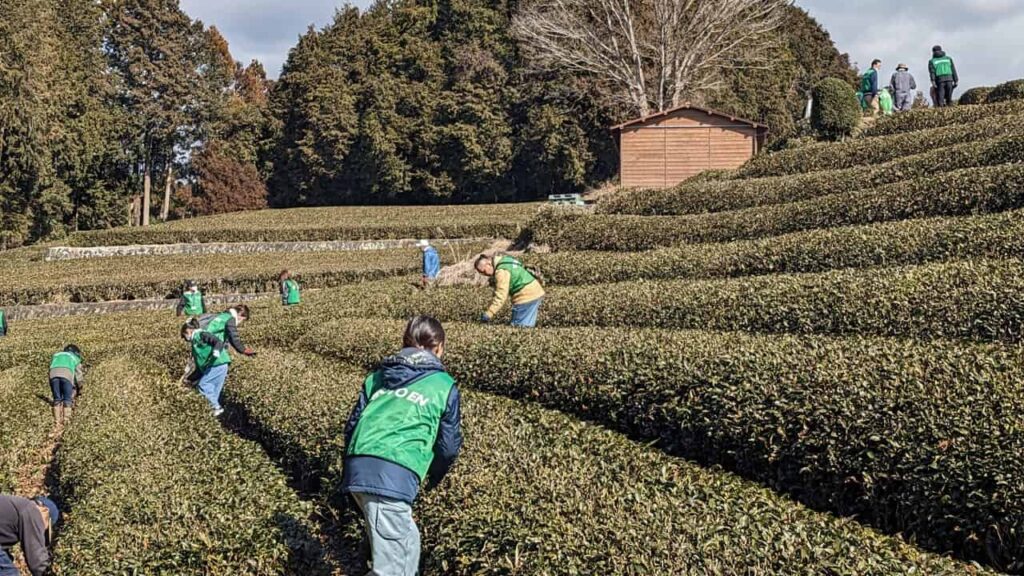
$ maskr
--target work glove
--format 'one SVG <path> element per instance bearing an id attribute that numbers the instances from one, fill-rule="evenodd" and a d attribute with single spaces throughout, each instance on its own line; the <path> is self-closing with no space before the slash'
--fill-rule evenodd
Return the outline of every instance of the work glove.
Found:
<path id="1" fill-rule="evenodd" d="M 481 315 L 480 320 L 481 323 L 490 323 L 492 319 L 490 315 L 486 312 Z"/>
<path id="2" fill-rule="evenodd" d="M 244 356 L 251 357 L 255 357 L 257 354 L 257 352 L 251 348 L 248 347 L 242 352 Z"/>

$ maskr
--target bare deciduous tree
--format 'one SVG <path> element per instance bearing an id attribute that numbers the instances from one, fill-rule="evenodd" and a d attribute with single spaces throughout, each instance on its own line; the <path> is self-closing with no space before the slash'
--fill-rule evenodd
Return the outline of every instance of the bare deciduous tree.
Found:
<path id="1" fill-rule="evenodd" d="M 529 0 L 523 3 L 513 22 L 513 30 L 533 64 L 541 70 L 566 70 L 587 75 L 604 86 L 614 103 L 627 105 L 642 116 L 676 106 L 716 89 L 724 72 L 737 67 L 766 66 L 770 64 L 763 56 L 775 41 L 775 32 L 783 22 L 789 0 Z"/>

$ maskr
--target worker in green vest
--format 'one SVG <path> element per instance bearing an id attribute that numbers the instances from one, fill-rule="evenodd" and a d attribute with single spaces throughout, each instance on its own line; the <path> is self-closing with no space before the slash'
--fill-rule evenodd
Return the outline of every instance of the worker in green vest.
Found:
<path id="1" fill-rule="evenodd" d="M 208 331 L 201 328 L 197 319 L 192 318 L 181 327 L 181 337 L 190 345 L 192 362 L 196 373 L 199 377 L 197 388 L 209 402 L 215 417 L 223 415 L 223 409 L 220 404 L 220 397 L 227 375 L 228 367 L 231 362 L 230 354 L 225 348 L 224 341 Z"/>
<path id="2" fill-rule="evenodd" d="M 176 315 L 180 316 L 184 315 L 192 317 L 197 317 L 205 314 L 206 308 L 204 296 L 200 290 L 196 281 L 188 281 L 176 308 Z"/>
<path id="3" fill-rule="evenodd" d="M 80 349 L 72 343 L 53 355 L 49 369 L 49 380 L 53 398 L 53 412 L 56 423 L 61 424 L 66 423 L 71 417 L 74 401 L 77 395 L 81 393 L 81 386 L 84 381 L 84 368 Z"/>
<path id="4" fill-rule="evenodd" d="M 298 283 L 292 277 L 288 270 L 283 270 L 279 276 L 279 288 L 281 296 L 282 304 L 286 306 L 292 306 L 301 303 L 300 291 Z"/>
<path id="5" fill-rule="evenodd" d="M 880 107 L 879 96 L 879 73 L 882 63 L 880 59 L 875 59 L 872 63 L 871 67 L 863 73 L 861 81 L 861 88 L 860 92 L 863 93 L 865 107 L 871 110 L 872 115 L 877 115 Z"/>
<path id="6" fill-rule="evenodd" d="M 345 429 L 345 456 L 341 487 L 343 492 L 351 495 L 363 513 L 370 545 L 374 575 L 413 576 L 419 573 L 420 535 L 412 514 L 412 506 L 424 481 L 431 487 L 440 483 L 456 459 L 462 444 L 460 395 L 454 381 L 441 362 L 445 346 L 445 332 L 439 321 L 431 317 L 420 316 L 408 321 L 403 337 L 403 349 L 397 354 L 384 359 L 378 368 L 367 376 Z"/>
<path id="7" fill-rule="evenodd" d="M 512 326 L 532 328 L 536 325 L 539 309 L 545 295 L 543 287 L 536 274 L 527 268 L 517 259 L 511 256 L 498 254 L 492 258 L 486 255 L 479 256 L 474 265 L 479 274 L 493 278 L 494 294 L 491 306 L 481 315 L 481 321 L 490 323 L 511 296 L 512 303 Z"/>
<path id="8" fill-rule="evenodd" d="M 929 71 L 932 83 L 936 93 L 935 103 L 937 107 L 947 107 L 953 105 L 953 94 L 958 85 L 959 79 L 955 64 L 952 59 L 943 50 L 941 46 L 937 45 L 933 47 L 933 57 L 929 62 Z"/>
<path id="9" fill-rule="evenodd" d="M 0 337 L 6 336 L 8 332 L 8 324 L 6 312 L 2 309 L 0 309 Z"/>

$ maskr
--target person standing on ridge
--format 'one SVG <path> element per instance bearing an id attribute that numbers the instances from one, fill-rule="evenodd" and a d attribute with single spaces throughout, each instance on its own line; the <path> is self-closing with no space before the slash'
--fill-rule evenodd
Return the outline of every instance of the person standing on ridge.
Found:
<path id="1" fill-rule="evenodd" d="M 409 320 L 404 332 L 401 352 L 382 360 L 378 369 L 368 375 L 345 428 L 345 455 L 341 489 L 353 497 L 363 514 L 370 545 L 373 575 L 413 576 L 419 573 L 420 534 L 412 514 L 412 506 L 424 481 L 432 488 L 441 482 L 457 458 L 462 444 L 460 393 L 441 361 L 445 347 L 445 333 L 441 324 L 433 317 L 419 316 Z"/>
<path id="2" fill-rule="evenodd" d="M 51 563 L 51 555 L 49 547 L 52 543 L 52 530 L 60 518 L 59 509 L 51 499 L 41 496 L 30 499 L 17 496 L 0 495 L 0 576 L 22 576 L 14 561 L 12 551 L 15 545 L 20 544 L 27 567 L 32 576 L 43 576 L 48 573 Z"/>
<path id="3" fill-rule="evenodd" d="M 422 282 L 423 286 L 427 286 L 436 280 L 440 272 L 440 259 L 436 249 L 426 239 L 422 239 L 417 243 L 417 247 L 421 249 L 423 254 L 422 265 Z"/>
<path id="4" fill-rule="evenodd" d="M 881 68 L 881 60 L 875 59 L 872 63 L 871 67 L 863 73 L 861 84 L 861 91 L 864 97 L 866 107 L 870 108 L 872 115 L 876 117 L 880 110 L 879 95 L 879 88 L 878 75 Z"/>
<path id="5" fill-rule="evenodd" d="M 476 272 L 493 279 L 494 295 L 490 307 L 481 315 L 481 322 L 489 322 L 500 312 L 509 296 L 512 302 L 512 326 L 532 328 L 536 325 L 539 310 L 545 294 L 542 284 L 535 274 L 529 270 L 517 259 L 511 256 L 497 254 L 493 258 L 480 254 L 475 263 Z"/>
<path id="6" fill-rule="evenodd" d="M 929 71 L 932 84 L 936 90 L 936 107 L 947 107 L 953 105 L 953 91 L 958 87 L 959 79 L 955 64 L 952 59 L 944 52 L 941 46 L 937 45 L 933 47 L 933 56 L 929 63 Z"/>
<path id="7" fill-rule="evenodd" d="M 181 327 L 181 337 L 190 344 L 193 369 L 199 380 L 197 387 L 210 404 L 215 417 L 224 413 L 219 401 L 227 375 L 228 366 L 231 362 L 230 356 L 225 347 L 224 341 L 207 331 L 200 328 L 198 320 L 192 318 Z"/>
<path id="8" fill-rule="evenodd" d="M 293 306 L 301 303 L 301 299 L 299 285 L 292 277 L 288 270 L 283 270 L 279 276 L 279 289 L 283 306 Z"/>
<path id="9" fill-rule="evenodd" d="M 890 89 L 894 97 L 894 105 L 896 110 L 900 112 L 910 111 L 912 109 L 917 88 L 916 80 L 910 72 L 906 64 L 900 63 L 891 78 L 890 85 Z"/>
<path id="10" fill-rule="evenodd" d="M 75 399 L 81 391 L 81 386 L 84 381 L 84 369 L 80 349 L 72 343 L 53 355 L 49 369 L 49 380 L 53 398 L 53 411 L 55 422 L 59 424 L 67 423 L 71 416 Z"/>
<path id="11" fill-rule="evenodd" d="M 176 307 L 176 316 L 180 316 L 184 315 L 192 317 L 197 317 L 205 314 L 206 310 L 205 297 L 199 289 L 198 282 L 189 280 L 186 284 L 183 292 Z"/>

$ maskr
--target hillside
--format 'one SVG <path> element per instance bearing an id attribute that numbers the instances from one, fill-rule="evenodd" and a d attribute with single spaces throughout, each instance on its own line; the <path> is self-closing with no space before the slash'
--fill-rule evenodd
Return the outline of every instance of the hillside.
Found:
<path id="1" fill-rule="evenodd" d="M 241 335 L 260 355 L 236 360 L 224 394 L 228 413 L 218 426 L 200 396 L 175 384 L 187 355 L 170 310 L 15 321 L 0 350 L 0 456 L 0 490 L 22 492 L 46 484 L 72 509 L 57 543 L 57 574 L 361 574 L 358 522 L 339 491 L 344 425 L 366 370 L 397 347 L 404 318 L 425 312 L 443 320 L 449 336 L 445 364 L 464 392 L 466 449 L 449 477 L 415 506 L 424 542 L 424 574 L 1024 574 L 1024 426 L 1024 364 L 1018 351 L 1024 335 L 1024 143 L 1018 133 L 1024 109 L 1013 103 L 919 112 L 881 121 L 864 137 L 759 156 L 737 171 L 696 179 L 663 191 L 627 191 L 605 198 L 594 212 L 523 205 L 434 208 L 308 209 L 251 213 L 76 235 L 70 244 L 91 247 L 184 243 L 373 241 L 427 237 L 454 241 L 444 263 L 463 261 L 501 238 L 547 246 L 524 256 L 545 275 L 548 290 L 537 331 L 476 323 L 490 292 L 472 284 L 416 289 L 418 254 L 406 246 L 375 244 L 376 250 L 286 251 L 192 255 L 120 255 L 42 262 L 42 248 L 9 253 L 0 303 L 28 305 L 66 300 L 103 301 L 122 290 L 134 298 L 167 296 L 186 277 L 228 294 L 268 290 L 278 269 L 290 267 L 307 290 L 299 307 L 285 309 L 274 295 L 257 301 Z M 88 387 L 69 426 L 53 434 L 48 406 L 36 398 L 50 353 L 71 341 L 82 347 L 91 366 Z"/>

